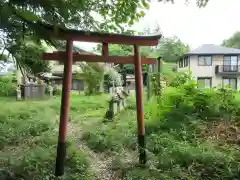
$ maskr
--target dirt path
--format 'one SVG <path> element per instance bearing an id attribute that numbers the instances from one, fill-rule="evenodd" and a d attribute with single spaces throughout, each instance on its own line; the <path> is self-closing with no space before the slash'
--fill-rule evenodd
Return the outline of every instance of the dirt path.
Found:
<path id="1" fill-rule="evenodd" d="M 95 152 L 91 149 L 82 141 L 81 140 L 82 130 L 80 126 L 81 125 L 70 123 L 68 125 L 69 132 L 69 136 L 70 136 L 74 137 L 77 147 L 78 147 L 85 152 L 88 156 L 90 163 L 91 170 L 96 174 L 98 179 L 101 180 L 119 180 L 122 178 L 119 178 L 117 174 L 113 171 L 111 167 L 112 165 L 112 158 L 110 157 L 108 157 L 103 154 L 97 153 Z M 91 122 L 88 122 L 87 125 L 96 125 L 99 120 L 93 121 L 91 119 Z"/>

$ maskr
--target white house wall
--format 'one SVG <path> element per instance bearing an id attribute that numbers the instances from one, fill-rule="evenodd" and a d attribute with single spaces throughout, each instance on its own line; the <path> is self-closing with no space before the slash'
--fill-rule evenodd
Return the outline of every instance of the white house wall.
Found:
<path id="1" fill-rule="evenodd" d="M 224 75 L 219 75 L 215 74 L 215 71 L 216 65 L 223 65 L 223 55 L 216 55 L 212 56 L 212 66 L 198 66 L 198 56 L 190 56 L 190 70 L 192 74 L 193 78 L 194 78 L 197 80 L 198 77 L 212 77 L 212 87 L 215 87 L 222 86 L 222 78 Z M 231 76 L 233 77 L 237 77 L 237 86 L 239 90 L 240 88 L 240 76 L 234 75 Z M 185 68 L 185 71 L 187 67 L 183 68 L 179 68 L 179 71 L 183 71 Z M 240 56 L 238 56 L 238 65 L 240 65 Z M 228 76 L 228 77 L 231 75 L 225 75 Z"/>

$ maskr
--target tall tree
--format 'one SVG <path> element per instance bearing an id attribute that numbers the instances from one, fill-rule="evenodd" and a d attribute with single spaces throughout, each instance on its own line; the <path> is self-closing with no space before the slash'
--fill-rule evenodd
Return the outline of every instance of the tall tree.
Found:
<path id="1" fill-rule="evenodd" d="M 150 7 L 146 0 L 136 0 L 128 1 L 118 0 L 114 1 L 98 0 L 51 0 L 53 1 L 45 0 L 38 1 L 32 0 L 7 0 L 0 2 L 0 16 L 1 24 L 0 29 L 5 32 L 14 33 L 15 37 L 17 35 L 22 36 L 23 31 L 28 32 L 36 37 L 42 36 L 49 39 L 48 34 L 44 33 L 43 23 L 54 25 L 57 27 L 69 27 L 84 30 L 107 31 L 122 32 L 126 24 L 131 25 L 145 14 L 143 10 Z"/>
<path id="2" fill-rule="evenodd" d="M 0 3 L 0 12 L 1 28 L 10 31 L 16 28 L 22 28 L 24 23 L 25 28 L 35 31 L 41 34 L 43 29 L 34 22 L 39 21 L 50 24 L 60 25 L 66 27 L 76 27 L 82 30 L 94 30 L 109 31 L 109 29 L 116 31 L 123 31 L 125 24 L 132 25 L 137 20 L 144 15 L 144 9 L 149 7 L 148 0 L 133 0 L 129 1 L 121 0 L 110 1 L 104 0 L 50 0 L 43 0 L 39 1 L 33 0 L 2 0 Z M 201 7 L 205 6 L 209 0 L 193 0 L 196 1 L 198 6 Z M 174 0 L 157 0 L 163 2 L 170 2 L 174 3 Z"/>
<path id="3" fill-rule="evenodd" d="M 109 54 L 112 56 L 132 56 L 133 54 L 133 48 L 132 46 L 124 45 L 110 44 L 109 47 Z M 116 68 L 118 72 L 129 74 L 133 74 L 134 72 L 134 68 L 133 64 L 121 64 Z M 140 51 L 140 55 L 143 56 L 151 56 L 152 49 L 149 47 L 141 47 Z M 101 47 L 100 43 L 95 50 L 94 48 L 94 51 L 100 52 L 102 47 Z M 148 66 L 144 65 L 141 67 L 143 68 L 143 72 L 147 71 L 147 67 Z"/>
<path id="4" fill-rule="evenodd" d="M 40 58 L 42 54 L 43 52 L 44 54 L 45 49 L 43 46 L 34 44 L 35 43 L 27 42 L 22 42 L 24 43 L 15 44 L 11 45 L 8 50 L 9 50 L 10 53 L 14 55 L 15 61 L 16 64 L 18 69 L 20 69 L 23 75 L 31 74 L 33 75 L 37 75 L 38 73 L 45 72 L 49 72 L 50 70 L 50 66 L 49 61 L 42 61 Z"/>
<path id="5" fill-rule="evenodd" d="M 86 84 L 86 88 L 85 91 L 86 95 L 91 95 L 99 93 L 101 90 L 101 84 L 103 83 L 104 73 L 104 69 L 103 65 L 102 65 L 98 63 L 80 63 L 80 68 L 81 66 L 82 73 L 77 73 L 77 77 L 79 76 L 83 76 Z"/>
<path id="6" fill-rule="evenodd" d="M 239 48 L 240 50 L 240 31 L 236 32 L 229 38 L 224 40 L 223 39 L 222 45 L 228 47 L 235 48 Z"/>
<path id="7" fill-rule="evenodd" d="M 0 42 L 3 51 L 7 51 L 18 61 L 18 65 L 22 67 L 28 66 L 27 70 L 32 69 L 31 65 L 35 62 L 38 67 L 43 67 L 43 65 L 39 66 L 38 65 L 45 62 L 36 61 L 20 61 L 19 58 L 20 53 L 12 50 L 12 49 L 17 47 L 18 51 L 23 45 L 24 39 L 30 39 L 40 46 L 41 44 L 40 38 L 45 38 L 47 42 L 56 47 L 59 43 L 57 41 L 53 41 L 43 27 L 43 23 L 46 24 L 54 25 L 57 33 L 57 28 L 62 27 L 74 28 L 81 30 L 106 31 L 122 32 L 127 25 L 131 25 L 144 15 L 144 9 L 149 8 L 149 3 L 145 0 L 140 1 L 138 0 L 127 1 L 119 0 L 114 1 L 98 0 L 71 0 L 67 1 L 63 0 L 43 0 L 39 1 L 33 0 L 6 0 L 4 1 L 0 1 Z"/>
<path id="8" fill-rule="evenodd" d="M 190 47 L 182 42 L 178 37 L 174 36 L 175 37 L 170 37 L 162 38 L 159 43 L 159 44 L 155 50 L 154 54 L 158 54 L 158 56 L 162 56 L 163 57 L 165 61 L 171 62 L 175 62 L 182 56 L 189 51 Z"/>
<path id="9" fill-rule="evenodd" d="M 132 1 L 120 0 L 111 1 L 105 0 L 50 0 L 43 0 L 39 1 L 35 0 L 0 0 L 0 39 L 7 39 L 12 42 L 9 44 L 19 44 L 19 41 L 26 36 L 31 38 L 40 44 L 39 37 L 44 37 L 48 43 L 57 44 L 50 38 L 48 33 L 46 33 L 42 25 L 42 23 L 54 25 L 57 33 L 57 27 L 66 27 L 75 28 L 81 30 L 107 31 L 118 32 L 123 32 L 127 26 L 131 26 L 142 17 L 145 15 L 144 10 L 149 8 L 149 4 L 148 0 L 130 0 Z M 204 6 L 209 0 L 195 0 L 197 4 L 200 7 Z M 174 2 L 174 0 L 158 0 L 161 1 Z"/>

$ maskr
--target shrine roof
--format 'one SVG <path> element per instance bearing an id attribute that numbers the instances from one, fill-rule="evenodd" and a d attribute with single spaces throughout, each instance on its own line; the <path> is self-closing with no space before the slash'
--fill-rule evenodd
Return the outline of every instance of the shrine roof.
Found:
<path id="1" fill-rule="evenodd" d="M 119 44 L 133 45 L 150 46 L 154 46 L 158 44 L 158 42 L 162 35 L 160 33 L 156 34 L 144 35 L 135 35 L 119 34 L 115 34 L 99 32 L 82 31 L 80 30 L 71 29 L 59 27 L 53 26 L 55 25 L 44 24 L 40 23 L 42 24 L 39 24 L 49 36 L 55 39 L 62 40 L 70 40 L 77 41 L 90 42 L 101 43 L 106 42 L 104 43 Z"/>

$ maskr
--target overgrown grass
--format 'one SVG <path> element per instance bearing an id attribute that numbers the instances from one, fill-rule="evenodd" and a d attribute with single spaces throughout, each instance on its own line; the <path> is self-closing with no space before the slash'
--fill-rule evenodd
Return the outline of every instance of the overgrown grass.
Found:
<path id="1" fill-rule="evenodd" d="M 55 162 L 58 127 L 60 107 L 60 98 L 58 97 L 55 99 L 40 101 L 15 101 L 15 99 L 5 98 L 1 98 L 0 105 L 0 145 L 1 149 L 0 156 L 0 179 L 15 179 L 34 180 L 53 179 L 54 166 Z M 70 120 L 73 123 L 80 123 L 86 120 L 91 121 L 92 118 L 98 118 L 100 122 L 105 113 L 107 102 L 107 97 L 103 95 L 99 96 L 94 96 L 72 95 L 71 100 Z M 96 179 L 95 174 L 89 170 L 89 160 L 86 154 L 76 147 L 72 141 L 73 137 L 69 137 L 68 149 L 65 176 L 61 179 L 78 179 L 89 180 Z"/>
<path id="2" fill-rule="evenodd" d="M 47 103 L 46 102 L 42 103 L 34 102 L 30 104 L 28 101 L 27 103 L 21 102 L 15 102 L 12 100 L 8 101 L 1 101 L 0 121 L 1 125 L 0 131 L 1 139 L 0 144 L 2 148 L 7 145 L 16 145 L 20 144 L 27 139 L 32 138 L 38 136 L 47 131 L 51 131 L 56 125 L 56 113 L 53 109 L 46 107 Z"/>
<path id="3" fill-rule="evenodd" d="M 149 168 L 142 169 L 137 167 L 124 165 L 121 161 L 115 162 L 115 166 L 117 166 L 122 173 L 122 178 L 127 180 L 148 179 L 202 179 L 206 180 L 215 179 L 240 179 L 240 156 L 237 137 L 236 139 L 237 130 L 240 126 L 239 121 L 237 117 L 239 113 L 239 102 L 236 98 L 234 92 L 222 90 L 205 90 L 197 89 L 195 84 L 190 82 L 185 84 L 166 88 L 161 99 L 161 104 L 157 104 L 156 98 L 153 98 L 150 102 L 145 104 L 144 111 L 145 115 L 147 148 L 149 163 Z M 87 130 L 83 138 L 88 145 L 97 152 L 104 152 L 113 155 L 121 156 L 123 150 L 131 152 L 136 150 L 137 135 L 135 109 L 130 108 L 126 113 L 120 115 L 112 122 L 100 125 L 97 129 Z M 206 129 L 212 133 L 206 133 Z M 219 127 L 223 125 L 223 130 Z M 224 132 L 225 136 L 221 136 Z"/>
<path id="4" fill-rule="evenodd" d="M 178 79 L 165 89 L 158 105 L 159 96 L 144 104 L 144 115 L 146 126 L 146 135 L 148 162 L 148 166 L 144 168 L 135 166 L 136 159 L 131 160 L 137 153 L 137 130 L 135 96 L 130 97 L 129 108 L 121 113 L 111 122 L 102 121 L 107 107 L 107 96 L 84 96 L 72 95 L 71 100 L 70 122 L 83 130 L 82 140 L 93 150 L 97 153 L 103 153 L 113 157 L 112 168 L 117 171 L 124 180 L 146 180 L 173 179 L 214 180 L 227 179 L 231 180 L 240 179 L 240 164 L 239 141 L 238 137 L 240 125 L 239 118 L 239 95 L 232 91 L 220 90 L 205 90 L 197 89 L 195 84 Z M 0 168 L 0 179 L 9 179 L 10 175 L 14 179 L 31 179 L 35 180 L 46 179 L 54 179 L 53 175 L 56 150 L 60 104 L 60 98 L 42 101 L 33 101 L 17 102 L 13 99 L 2 98 L 0 102 L 0 135 L 1 139 Z M 77 139 L 73 135 L 79 135 L 70 133 L 68 147 L 66 173 L 62 179 L 73 179 L 94 180 L 97 176 L 91 171 L 89 159 L 86 154 L 77 147 L 72 139 Z"/>

